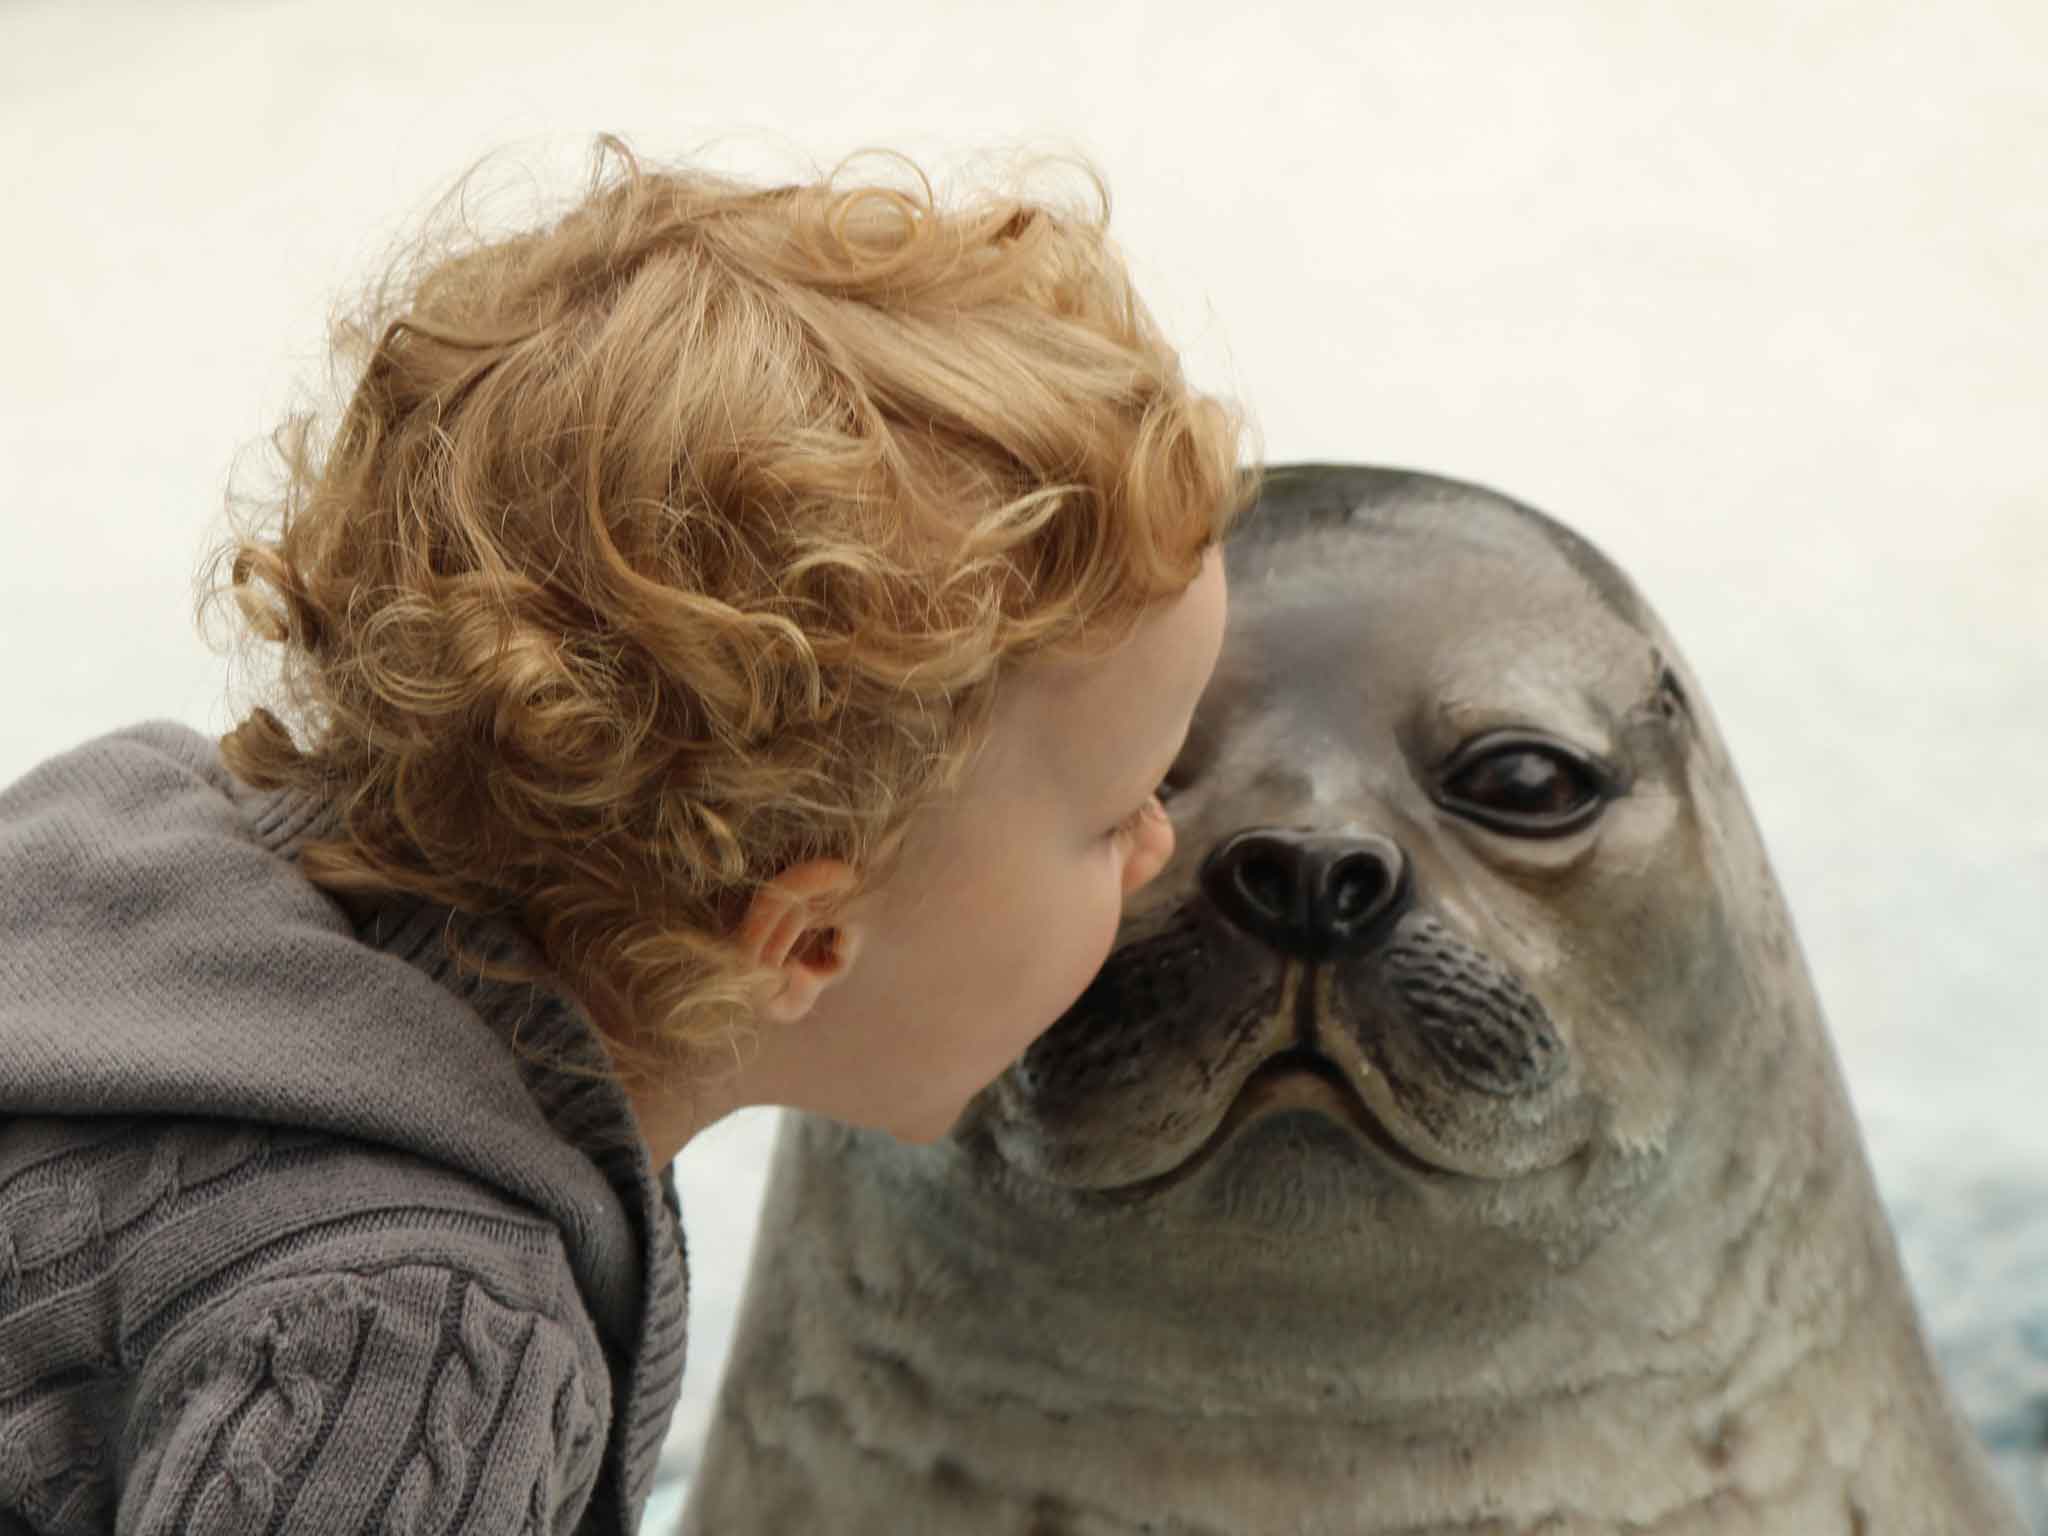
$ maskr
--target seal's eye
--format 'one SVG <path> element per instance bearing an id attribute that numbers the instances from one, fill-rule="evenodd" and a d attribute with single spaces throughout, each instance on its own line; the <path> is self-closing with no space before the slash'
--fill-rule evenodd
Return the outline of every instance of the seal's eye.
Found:
<path id="1" fill-rule="evenodd" d="M 1582 829 L 1595 818 L 1612 792 L 1612 779 L 1593 759 L 1556 741 L 1522 734 L 1491 733 L 1466 744 L 1451 759 L 1440 776 L 1438 801 L 1447 809 L 1499 832 L 1529 837 L 1559 836 Z"/>

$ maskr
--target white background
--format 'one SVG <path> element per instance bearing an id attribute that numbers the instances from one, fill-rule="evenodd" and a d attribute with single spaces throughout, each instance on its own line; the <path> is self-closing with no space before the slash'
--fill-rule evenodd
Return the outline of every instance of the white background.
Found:
<path id="1" fill-rule="evenodd" d="M 321 376 L 323 315 L 467 164 L 507 145 L 555 191 L 571 185 L 591 133 L 613 128 L 653 158 L 715 148 L 722 164 L 783 166 L 876 143 L 911 149 L 939 171 L 1014 144 L 1091 154 L 1111 182 L 1121 239 L 1199 378 L 1252 404 L 1270 458 L 1367 459 L 1492 483 L 1577 525 L 1630 569 L 1684 644 L 1743 767 L 1827 1001 L 1881 1172 L 1892 1185 L 1923 1168 L 2047 1167 L 2041 949 L 2048 911 L 2048 479 L 2043 456 L 2048 357 L 2048 11 L 2038 0 L 1519 4 L 963 3 L 905 0 L 533 6 L 0 1 L 0 782 L 89 734 L 152 715 L 220 731 L 234 718 L 222 665 L 194 635 L 189 590 L 234 458 Z M 700 1140 L 681 1163 L 698 1302 L 679 1452 L 697 1432 L 738 1287 L 768 1121 L 755 1115 Z"/>

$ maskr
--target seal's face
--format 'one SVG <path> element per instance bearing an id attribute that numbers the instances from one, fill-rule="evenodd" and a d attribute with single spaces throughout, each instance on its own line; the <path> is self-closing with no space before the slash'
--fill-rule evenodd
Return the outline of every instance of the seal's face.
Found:
<path id="1" fill-rule="evenodd" d="M 1224 1191 L 1240 1215 L 1248 1186 L 1300 1187 L 1306 1172 L 1359 1208 L 1387 1212 L 1404 1197 L 1526 1229 L 1542 1198 L 1503 1201 L 1488 1191 L 1542 1185 L 1582 1234 L 1604 1198 L 1641 1186 L 1661 1161 L 1691 1080 L 1744 1014 L 1745 940 L 1726 923 L 1720 829 L 1698 778 L 1717 763 L 1667 644 L 1612 569 L 1570 534 L 1512 504 L 1459 489 L 1416 495 L 1385 475 L 1337 512 L 1287 507 L 1287 486 L 1274 486 L 1232 554 L 1233 615 L 1221 663 L 1169 785 L 1180 841 L 1174 862 L 1129 911 L 1110 962 L 1078 1004 L 987 1092 L 958 1132 L 1025 1177 L 1109 1200 L 1186 1203 L 1190 1190 Z"/>

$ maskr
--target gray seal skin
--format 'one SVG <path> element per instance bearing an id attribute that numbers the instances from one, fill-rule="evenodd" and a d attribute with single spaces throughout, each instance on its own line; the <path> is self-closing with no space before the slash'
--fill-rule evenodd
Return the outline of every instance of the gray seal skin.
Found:
<path id="1" fill-rule="evenodd" d="M 922 1148 L 792 1115 L 782 1127 L 742 1319 L 683 1530 L 695 1536 L 801 1532 L 1032 1536 L 1393 1536 L 1738 1533 L 2020 1536 L 2021 1528 L 1933 1368 L 1784 903 L 1703 695 L 1653 614 L 1603 556 L 1552 520 L 1486 490 L 1426 476 L 1340 465 L 1278 468 L 1228 551 L 1233 607 L 1223 659 L 1170 784 L 1180 847 L 1165 873 L 1132 901 L 1109 964 L 1072 1011 L 972 1105 L 947 1141 Z"/>

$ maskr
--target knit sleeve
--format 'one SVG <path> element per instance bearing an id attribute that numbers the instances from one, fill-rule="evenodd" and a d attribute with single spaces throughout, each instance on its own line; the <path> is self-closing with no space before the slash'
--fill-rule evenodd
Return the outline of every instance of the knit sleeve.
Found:
<path id="1" fill-rule="evenodd" d="M 448 1536 L 484 1533 L 566 1536 L 577 1524 L 596 1484 L 608 1426 L 609 1397 L 571 1331 L 547 1317 L 500 1303 L 473 1277 L 440 1266 L 412 1265 L 369 1275 L 316 1275 L 250 1287 L 180 1323 L 146 1361 L 127 1421 L 117 1530 L 121 1536 L 308 1536 L 342 1531 Z"/>

